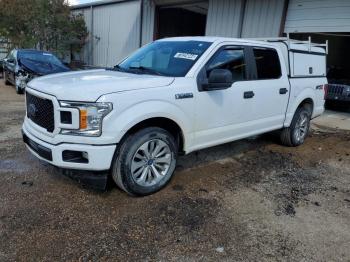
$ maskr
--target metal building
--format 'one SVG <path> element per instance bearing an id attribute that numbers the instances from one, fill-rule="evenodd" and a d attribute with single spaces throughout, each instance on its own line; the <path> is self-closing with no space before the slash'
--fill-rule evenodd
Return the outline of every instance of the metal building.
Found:
<path id="1" fill-rule="evenodd" d="M 4 59 L 7 55 L 7 54 L 8 50 L 7 52 L 8 42 L 4 39 L 0 38 L 0 60 Z"/>
<path id="2" fill-rule="evenodd" d="M 237 37 L 251 37 L 278 36 L 282 33 L 281 23 L 286 4 L 284 0 L 164 0 L 115 0 L 113 1 L 103 1 L 71 7 L 74 13 L 80 13 L 84 15 L 90 36 L 83 52 L 82 59 L 87 63 L 99 66 L 111 66 L 140 46 L 159 38 L 172 36 L 193 35 L 207 35 Z"/>
<path id="3" fill-rule="evenodd" d="M 345 0 L 111 0 L 96 2 L 84 5 L 72 6 L 72 12 L 84 14 L 90 36 L 80 58 L 87 63 L 99 66 L 111 66 L 141 46 L 153 40 L 165 37 L 191 35 L 203 35 L 237 37 L 277 37 L 289 32 L 293 37 L 302 39 L 312 35 L 313 39 L 322 41 L 330 39 L 330 52 L 329 61 L 331 65 L 346 67 L 350 70 L 349 55 L 346 49 L 345 55 L 341 50 L 350 44 L 349 37 L 350 33 L 350 0 Z"/>

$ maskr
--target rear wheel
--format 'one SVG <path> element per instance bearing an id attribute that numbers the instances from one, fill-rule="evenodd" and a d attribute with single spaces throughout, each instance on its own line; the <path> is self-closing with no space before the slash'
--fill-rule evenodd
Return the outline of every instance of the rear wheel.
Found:
<path id="1" fill-rule="evenodd" d="M 156 127 L 149 127 L 130 135 L 121 143 L 120 148 L 114 157 L 112 171 L 112 176 L 117 185 L 126 192 L 132 195 L 142 196 L 151 194 L 157 192 L 167 184 L 170 180 L 176 167 L 177 149 L 176 143 L 174 138 L 170 133 L 163 129 Z"/>
<path id="2" fill-rule="evenodd" d="M 281 131 L 280 138 L 283 145 L 290 146 L 298 146 L 304 143 L 306 137 L 307 137 L 309 130 L 310 127 L 311 111 L 308 107 L 302 107 L 298 108 L 293 118 L 290 126 L 286 128 L 285 128 Z"/>

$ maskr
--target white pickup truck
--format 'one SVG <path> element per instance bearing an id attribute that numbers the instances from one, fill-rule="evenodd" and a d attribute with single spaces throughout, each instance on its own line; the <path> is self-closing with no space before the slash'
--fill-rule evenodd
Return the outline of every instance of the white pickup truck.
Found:
<path id="1" fill-rule="evenodd" d="M 175 169 L 178 153 L 187 154 L 193 151 L 276 130 L 280 131 L 282 144 L 289 146 L 297 146 L 303 143 L 307 135 L 311 119 L 323 114 L 326 79 L 326 45 L 298 42 L 287 39 L 251 40 L 211 37 L 182 37 L 159 40 L 144 46 L 113 68 L 57 74 L 41 77 L 31 81 L 26 90 L 26 115 L 23 126 L 23 139 L 30 151 L 39 158 L 61 168 L 70 170 L 99 171 L 108 170 L 118 186 L 131 195 L 145 195 L 153 193 L 165 186 L 172 176 Z"/>

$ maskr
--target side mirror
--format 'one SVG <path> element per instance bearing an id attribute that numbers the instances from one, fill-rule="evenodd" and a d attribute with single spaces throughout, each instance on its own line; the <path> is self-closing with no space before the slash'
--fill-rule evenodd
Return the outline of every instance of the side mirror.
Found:
<path id="1" fill-rule="evenodd" d="M 213 69 L 209 74 L 208 83 L 204 89 L 209 91 L 212 90 L 216 90 L 225 89 L 231 87 L 231 86 L 233 82 L 233 77 L 231 71 L 227 69 Z"/>

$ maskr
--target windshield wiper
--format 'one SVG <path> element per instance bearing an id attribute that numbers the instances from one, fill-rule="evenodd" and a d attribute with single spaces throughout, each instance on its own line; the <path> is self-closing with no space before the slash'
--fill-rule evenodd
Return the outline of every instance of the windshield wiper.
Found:
<path id="1" fill-rule="evenodd" d="M 128 70 L 120 67 L 121 66 L 117 65 L 113 67 L 106 68 L 106 70 L 117 71 L 124 72 L 128 72 Z"/>
<path id="2" fill-rule="evenodd" d="M 117 65 L 112 68 L 106 68 L 106 70 L 118 71 L 122 72 L 131 73 L 136 73 L 135 71 L 136 69 L 137 73 L 142 72 L 148 73 L 154 75 L 164 76 L 164 75 L 157 71 L 150 68 L 149 68 L 142 66 L 132 66 L 128 68 L 123 68 L 118 65 Z"/>
<path id="3" fill-rule="evenodd" d="M 141 70 L 139 71 L 147 73 L 160 76 L 164 76 L 164 75 L 157 71 L 153 69 L 142 66 L 132 66 L 128 68 L 130 69 L 134 70 L 132 69 Z"/>

